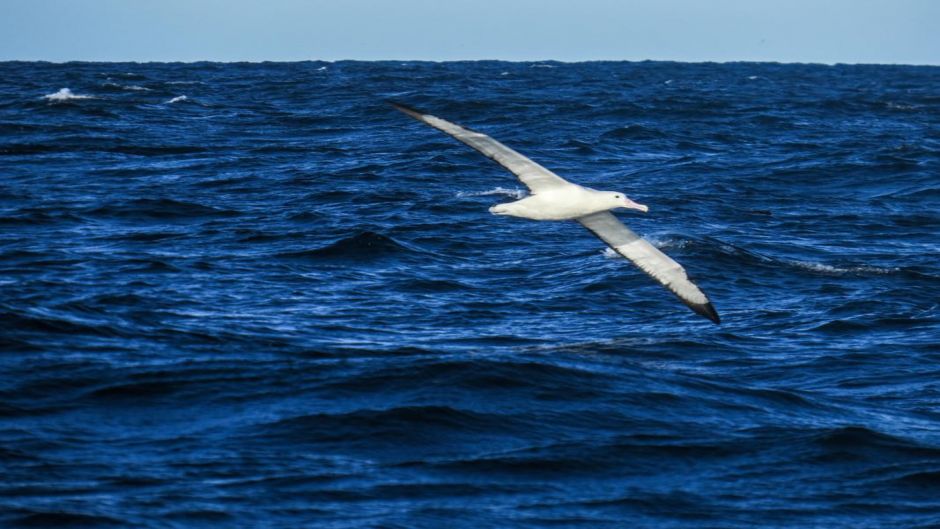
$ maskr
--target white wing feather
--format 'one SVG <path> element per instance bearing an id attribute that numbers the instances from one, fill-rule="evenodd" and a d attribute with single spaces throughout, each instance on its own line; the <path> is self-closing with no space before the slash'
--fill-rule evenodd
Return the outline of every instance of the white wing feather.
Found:
<path id="1" fill-rule="evenodd" d="M 618 253 L 632 262 L 639 268 L 675 294 L 688 306 L 697 313 L 708 318 L 714 322 L 719 323 L 719 316 L 707 297 L 688 277 L 685 268 L 627 227 L 610 212 L 605 211 L 581 217 L 577 220 Z"/>
<path id="2" fill-rule="evenodd" d="M 469 129 L 429 114 L 424 113 L 397 103 L 391 103 L 395 108 L 408 115 L 448 134 L 465 144 L 473 148 L 515 174 L 523 184 L 527 186 L 533 194 L 546 190 L 572 184 L 528 158 L 486 135 Z"/>

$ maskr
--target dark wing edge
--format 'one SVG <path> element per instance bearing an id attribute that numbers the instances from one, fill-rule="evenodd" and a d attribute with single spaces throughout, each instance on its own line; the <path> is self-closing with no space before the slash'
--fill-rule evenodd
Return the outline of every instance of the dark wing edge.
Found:
<path id="1" fill-rule="evenodd" d="M 508 147 L 487 135 L 394 101 L 386 101 L 394 108 L 418 121 L 424 123 L 445 133 L 464 144 L 472 148 L 512 173 L 533 193 L 556 186 L 569 185 L 567 181 L 527 157 Z"/>
<path id="2" fill-rule="evenodd" d="M 409 116 L 419 121 L 425 122 L 423 117 L 425 113 L 401 103 L 390 100 L 386 100 L 386 104 L 387 103 L 396 109 Z"/>
<path id="3" fill-rule="evenodd" d="M 449 130 L 436 125 L 428 119 L 429 117 L 436 118 L 435 116 L 395 101 L 386 100 L 387 103 L 396 109 L 414 119 L 425 124 L 442 131 L 457 140 L 467 145 L 504 168 L 515 174 L 517 172 L 504 160 L 498 159 L 496 154 L 489 150 L 484 150 L 484 146 L 476 142 L 469 142 L 466 138 L 459 135 L 455 135 L 454 130 Z M 450 122 L 446 122 L 459 131 L 482 136 L 489 137 L 472 129 L 456 123 Z"/>
<path id="4" fill-rule="evenodd" d="M 578 222 L 620 255 L 626 258 L 644 272 L 669 290 L 694 312 L 716 324 L 722 323 L 719 314 L 705 294 L 688 277 L 684 268 L 650 243 L 628 228 L 611 213 L 606 211 L 579 218 Z"/>

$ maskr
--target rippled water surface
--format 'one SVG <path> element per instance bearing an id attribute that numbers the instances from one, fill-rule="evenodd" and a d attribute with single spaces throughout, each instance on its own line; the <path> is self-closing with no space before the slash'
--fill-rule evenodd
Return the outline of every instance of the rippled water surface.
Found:
<path id="1" fill-rule="evenodd" d="M 940 67 L 636 63 L 534 63 L 52 64 L 19 62 L 0 64 L 0 525 L 12 527 L 333 527 L 930 527 L 940 521 Z M 489 215 L 488 206 L 520 196 L 523 188 L 509 173 L 444 135 L 395 112 L 383 100 L 397 99 L 492 135 L 578 184 L 625 191 L 651 212 L 618 216 L 685 266 L 723 315 L 720 327 L 703 320 L 575 223 L 542 223 Z"/>

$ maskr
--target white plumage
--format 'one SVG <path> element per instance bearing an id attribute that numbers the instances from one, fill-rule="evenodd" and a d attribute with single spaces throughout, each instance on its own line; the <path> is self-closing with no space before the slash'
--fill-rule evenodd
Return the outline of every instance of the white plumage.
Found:
<path id="1" fill-rule="evenodd" d="M 611 191 L 599 191 L 571 183 L 526 157 L 486 135 L 400 104 L 392 103 L 395 108 L 416 119 L 440 130 L 480 152 L 515 174 L 529 189 L 532 194 L 517 201 L 491 207 L 489 212 L 499 215 L 506 215 L 538 220 L 576 220 L 612 248 L 675 294 L 694 311 L 716 323 L 720 323 L 719 315 L 707 297 L 688 277 L 683 267 L 620 222 L 609 210 L 619 208 L 628 208 L 647 212 L 648 208 L 631 200 L 622 193 Z"/>

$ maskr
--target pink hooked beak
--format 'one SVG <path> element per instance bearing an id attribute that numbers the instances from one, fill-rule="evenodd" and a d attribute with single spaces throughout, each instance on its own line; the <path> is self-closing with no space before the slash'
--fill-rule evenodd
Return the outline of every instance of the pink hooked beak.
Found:
<path id="1" fill-rule="evenodd" d="M 628 198 L 624 197 L 624 203 L 623 207 L 633 209 L 639 210 L 645 213 L 649 210 L 648 206 L 637 203 L 633 201 Z"/>

